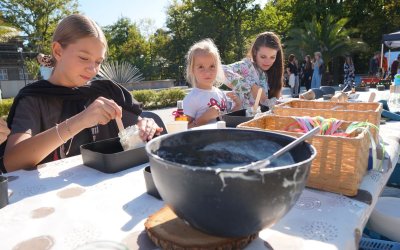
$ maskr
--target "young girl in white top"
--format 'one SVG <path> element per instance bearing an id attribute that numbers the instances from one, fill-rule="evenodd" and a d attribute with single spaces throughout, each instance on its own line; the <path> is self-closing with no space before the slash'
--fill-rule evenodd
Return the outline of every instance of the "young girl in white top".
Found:
<path id="1" fill-rule="evenodd" d="M 187 56 L 187 61 L 186 76 L 187 80 L 193 87 L 190 93 L 183 99 L 183 108 L 186 115 L 189 116 L 189 128 L 215 122 L 222 112 L 227 112 L 227 98 L 224 92 L 217 88 L 216 86 L 224 82 L 224 73 L 222 69 L 220 56 L 217 48 L 211 39 L 205 39 L 194 44 L 189 50 Z M 231 92 L 226 95 L 233 101 L 234 105 L 232 111 L 238 110 L 241 106 L 241 102 L 237 95 Z"/>

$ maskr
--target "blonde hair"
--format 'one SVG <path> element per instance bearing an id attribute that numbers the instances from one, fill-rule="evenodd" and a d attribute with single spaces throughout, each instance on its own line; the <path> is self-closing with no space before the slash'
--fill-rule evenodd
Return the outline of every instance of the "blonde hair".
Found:
<path id="1" fill-rule="evenodd" d="M 322 55 L 322 53 L 318 51 L 314 53 L 314 56 L 318 56 L 319 58 L 317 62 L 319 67 L 323 62 Z"/>
<path id="2" fill-rule="evenodd" d="M 222 84 L 225 80 L 225 76 L 223 71 L 222 66 L 220 55 L 218 49 L 212 40 L 208 38 L 200 41 L 192 45 L 189 50 L 186 57 L 186 79 L 192 86 L 196 86 L 196 79 L 193 72 L 194 63 L 194 59 L 196 55 L 201 54 L 209 54 L 213 56 L 215 60 L 216 68 L 217 72 L 216 77 L 213 84 L 214 86 L 218 86 Z"/>
<path id="3" fill-rule="evenodd" d="M 64 48 L 80 39 L 90 37 L 98 38 L 103 45 L 107 51 L 108 46 L 107 41 L 103 32 L 101 29 L 93 20 L 86 16 L 78 14 L 73 14 L 66 17 L 58 24 L 53 36 L 52 42 L 57 42 Z"/>

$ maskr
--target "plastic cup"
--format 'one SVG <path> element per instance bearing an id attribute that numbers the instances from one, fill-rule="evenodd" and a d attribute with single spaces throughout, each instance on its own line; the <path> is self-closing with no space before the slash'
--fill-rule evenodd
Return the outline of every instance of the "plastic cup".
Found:
<path id="1" fill-rule="evenodd" d="M 7 177 L 0 175 L 0 209 L 4 207 L 9 203 L 8 196 L 8 181 Z"/>
<path id="2" fill-rule="evenodd" d="M 188 130 L 188 121 L 174 121 L 166 124 L 165 123 L 166 127 L 168 133 L 175 133 L 182 132 Z"/>

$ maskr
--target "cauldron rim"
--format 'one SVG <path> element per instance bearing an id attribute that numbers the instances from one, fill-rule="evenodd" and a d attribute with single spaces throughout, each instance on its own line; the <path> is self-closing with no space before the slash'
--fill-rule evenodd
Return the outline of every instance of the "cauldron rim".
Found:
<path id="1" fill-rule="evenodd" d="M 151 145 L 158 142 L 162 140 L 166 137 L 170 137 L 177 134 L 165 134 L 152 139 L 146 145 L 146 151 L 148 155 L 161 162 L 167 164 L 171 167 L 181 168 L 188 169 L 194 171 L 201 171 L 213 173 L 217 174 L 221 172 L 238 173 L 250 172 L 251 170 L 241 169 L 234 170 L 232 169 L 225 169 L 209 167 L 194 166 L 170 161 L 160 157 L 156 154 L 154 154 L 150 148 Z M 255 173 L 267 173 L 274 172 L 279 170 L 286 169 L 295 168 L 307 162 L 312 161 L 316 157 L 317 153 L 316 148 L 312 144 L 305 142 L 309 149 L 311 154 L 310 157 L 302 161 L 292 163 L 294 164 L 272 167 L 262 168 L 257 171 L 251 171 Z M 279 136 L 284 137 L 295 140 L 296 137 L 276 132 L 259 130 L 255 130 L 234 128 L 227 128 L 223 130 L 239 131 L 237 130 L 259 132 L 263 133 L 272 134 Z M 195 131 L 212 131 L 216 129 L 196 129 L 180 132 L 178 133 L 189 133 Z M 246 166 L 252 165 L 252 163 L 245 165 Z"/>

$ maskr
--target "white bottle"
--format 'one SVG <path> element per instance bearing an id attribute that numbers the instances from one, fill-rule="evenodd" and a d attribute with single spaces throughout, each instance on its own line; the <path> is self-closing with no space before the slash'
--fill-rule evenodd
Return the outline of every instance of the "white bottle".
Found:
<path id="1" fill-rule="evenodd" d="M 226 127 L 226 122 L 224 121 L 217 121 L 217 129 L 225 129 Z"/>

